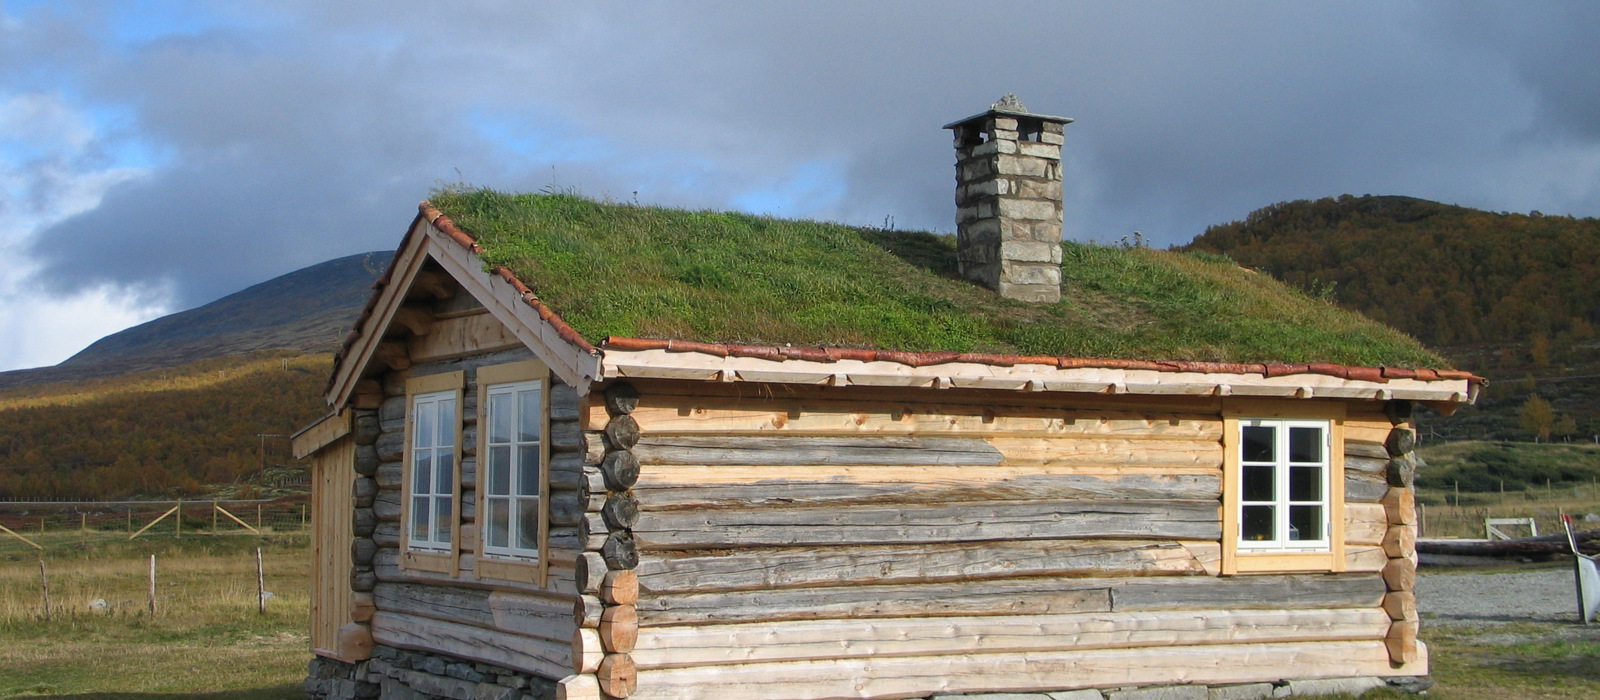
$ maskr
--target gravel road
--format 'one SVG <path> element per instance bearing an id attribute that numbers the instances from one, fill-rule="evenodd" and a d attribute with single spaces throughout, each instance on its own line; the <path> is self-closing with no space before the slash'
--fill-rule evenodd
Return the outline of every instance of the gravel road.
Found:
<path id="1" fill-rule="evenodd" d="M 1474 573 L 1469 570 L 1420 570 L 1417 586 L 1417 603 L 1419 611 L 1427 622 L 1444 625 L 1479 625 L 1488 623 L 1536 621 L 1549 622 L 1575 622 L 1578 614 L 1573 571 L 1570 564 L 1560 567 L 1539 568 L 1507 573 Z"/>

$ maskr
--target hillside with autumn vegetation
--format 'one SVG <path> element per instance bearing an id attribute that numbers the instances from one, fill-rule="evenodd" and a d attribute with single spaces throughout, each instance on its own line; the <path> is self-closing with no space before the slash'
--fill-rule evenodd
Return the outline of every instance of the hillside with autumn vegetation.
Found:
<path id="1" fill-rule="evenodd" d="M 1600 287 L 1600 219 L 1484 211 L 1407 197 L 1348 196 L 1280 203 L 1253 212 L 1242 221 L 1214 226 L 1180 249 L 1225 255 L 1246 267 L 1262 271 L 1310 293 L 1406 331 L 1448 357 L 1456 365 L 1492 379 L 1477 406 L 1468 407 L 1448 422 L 1431 419 L 1425 427 L 1441 438 L 1488 440 L 1596 440 L 1600 432 Z"/>

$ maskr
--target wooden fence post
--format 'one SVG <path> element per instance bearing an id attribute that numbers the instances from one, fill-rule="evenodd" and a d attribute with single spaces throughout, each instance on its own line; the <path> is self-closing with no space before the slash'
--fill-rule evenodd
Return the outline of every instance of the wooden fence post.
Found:
<path id="1" fill-rule="evenodd" d="M 152 554 L 149 559 L 148 588 L 148 606 L 149 612 L 152 618 L 156 615 L 157 608 L 156 597 L 156 555 Z"/>
<path id="2" fill-rule="evenodd" d="M 212 513 L 212 529 L 211 533 L 213 536 L 217 534 L 218 530 L 218 502 L 214 499 L 212 503 L 213 508 Z"/>
<path id="3" fill-rule="evenodd" d="M 256 563 L 258 590 L 257 598 L 258 600 L 258 614 L 264 615 L 266 612 L 266 590 L 264 584 L 264 568 L 262 554 L 262 550 L 259 546 L 256 550 Z"/>
<path id="4" fill-rule="evenodd" d="M 43 616 L 45 621 L 50 621 L 52 616 L 51 609 L 52 608 L 49 590 L 45 561 L 41 557 L 39 564 L 43 602 Z"/>
<path id="5" fill-rule="evenodd" d="M 183 514 L 182 509 L 183 501 L 179 498 L 176 505 L 175 532 L 176 538 L 181 539 L 182 522 L 181 524 Z"/>

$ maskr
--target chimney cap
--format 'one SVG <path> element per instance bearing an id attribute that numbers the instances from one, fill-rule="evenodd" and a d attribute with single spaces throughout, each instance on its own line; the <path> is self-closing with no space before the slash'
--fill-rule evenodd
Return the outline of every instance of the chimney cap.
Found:
<path id="1" fill-rule="evenodd" d="M 945 125 L 943 129 L 954 129 L 995 116 L 1021 117 L 1035 119 L 1046 122 L 1065 124 L 1071 123 L 1075 120 L 1066 117 L 1040 114 L 1028 112 L 1022 102 L 1012 93 L 1008 93 L 999 100 L 992 104 L 989 110 Z"/>

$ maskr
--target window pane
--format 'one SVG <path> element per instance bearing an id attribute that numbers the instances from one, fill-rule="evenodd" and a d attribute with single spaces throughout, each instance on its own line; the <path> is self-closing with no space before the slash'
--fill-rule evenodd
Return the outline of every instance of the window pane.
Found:
<path id="1" fill-rule="evenodd" d="M 437 405 L 431 402 L 418 402 L 415 406 L 413 418 L 413 447 L 432 447 L 435 430 Z"/>
<path id="2" fill-rule="evenodd" d="M 431 450 L 419 449 L 414 453 L 413 462 L 413 479 L 412 490 L 414 494 L 425 494 L 430 493 L 429 485 L 431 481 Z"/>
<path id="3" fill-rule="evenodd" d="M 454 446 L 457 421 L 456 416 L 456 401 L 453 397 L 440 400 L 439 404 L 438 417 L 437 446 Z"/>
<path id="4" fill-rule="evenodd" d="M 1242 457 L 1245 462 L 1269 462 L 1274 461 L 1276 453 L 1275 443 L 1276 431 L 1270 426 L 1244 426 L 1242 430 Z"/>
<path id="5" fill-rule="evenodd" d="M 1323 540 L 1322 529 L 1322 505 L 1296 505 L 1289 508 L 1290 524 L 1289 540 Z"/>
<path id="6" fill-rule="evenodd" d="M 530 496 L 538 495 L 541 451 L 538 442 L 531 445 L 519 445 L 519 468 L 518 495 Z"/>
<path id="7" fill-rule="evenodd" d="M 453 510 L 453 503 L 448 497 L 435 497 L 435 541 L 441 543 L 449 543 L 451 539 L 451 529 Z"/>
<path id="8" fill-rule="evenodd" d="M 537 547 L 538 499 L 518 499 L 519 514 L 518 519 L 518 530 L 517 547 L 521 549 L 533 550 Z"/>
<path id="9" fill-rule="evenodd" d="M 510 441 L 511 428 L 513 416 L 512 407 L 512 396 L 508 393 L 493 393 L 489 397 L 489 406 L 490 430 L 488 440 L 492 443 L 505 443 Z"/>
<path id="10" fill-rule="evenodd" d="M 511 494 L 510 483 L 510 463 L 511 447 L 502 445 L 489 447 L 489 477 L 488 481 L 489 493 L 496 495 L 507 495 Z"/>
<path id="11" fill-rule="evenodd" d="M 517 396 L 519 404 L 519 441 L 536 441 L 541 439 L 542 409 L 542 392 L 538 389 L 531 389 L 518 392 Z"/>
<path id="12" fill-rule="evenodd" d="M 1323 462 L 1323 432 L 1320 428 L 1308 427 L 1290 427 L 1290 460 L 1294 462 Z"/>
<path id="13" fill-rule="evenodd" d="M 1247 541 L 1263 541 L 1275 539 L 1274 530 L 1275 506 L 1244 506 L 1243 511 L 1243 520 L 1241 528 L 1241 539 Z"/>
<path id="14" fill-rule="evenodd" d="M 1322 501 L 1322 467 L 1304 467 L 1296 466 L 1290 468 L 1289 497 L 1291 501 Z"/>
<path id="15" fill-rule="evenodd" d="M 502 548 L 508 546 L 509 510 L 509 502 L 502 498 L 494 498 L 488 502 L 488 537 L 490 546 Z"/>
<path id="16" fill-rule="evenodd" d="M 1271 466 L 1248 466 L 1243 468 L 1243 501 L 1273 501 L 1275 497 L 1275 474 L 1276 468 Z"/>
<path id="17" fill-rule="evenodd" d="M 428 527 L 430 522 L 429 498 L 425 496 L 413 497 L 412 504 L 412 511 L 410 515 L 412 519 L 411 538 L 417 541 L 426 541 L 430 540 Z"/>
<path id="18" fill-rule="evenodd" d="M 449 495 L 454 493 L 454 455 L 449 453 L 441 453 L 436 456 L 435 478 L 435 489 L 433 493 L 437 495 Z"/>

